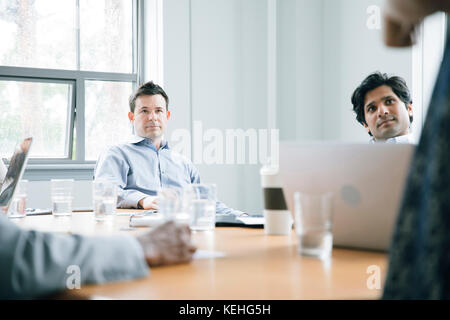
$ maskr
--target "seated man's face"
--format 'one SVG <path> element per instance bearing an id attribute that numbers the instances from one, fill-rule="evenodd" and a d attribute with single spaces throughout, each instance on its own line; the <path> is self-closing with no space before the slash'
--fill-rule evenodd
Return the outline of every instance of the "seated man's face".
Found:
<path id="1" fill-rule="evenodd" d="M 170 113 L 166 109 L 166 102 L 162 95 L 156 94 L 158 95 L 146 95 L 138 97 L 135 102 L 134 119 L 133 123 L 136 135 L 154 140 L 161 137 L 164 133 L 166 129 L 168 120 L 170 117 Z"/>
<path id="2" fill-rule="evenodd" d="M 395 137 L 405 135 L 409 133 L 410 119 L 409 117 L 412 116 L 412 105 L 410 104 L 406 106 L 388 85 L 384 85 L 367 92 L 365 97 L 364 106 L 364 114 L 367 125 L 363 125 L 373 136 L 377 140 L 384 140 Z"/>

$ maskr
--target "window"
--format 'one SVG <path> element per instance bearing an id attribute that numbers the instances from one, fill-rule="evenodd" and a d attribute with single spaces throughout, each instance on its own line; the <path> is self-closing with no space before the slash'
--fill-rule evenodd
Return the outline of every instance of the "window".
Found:
<path id="1" fill-rule="evenodd" d="M 140 77 L 138 47 L 138 13 L 143 4 L 142 0 L 1 0 L 0 5 L 0 88 L 0 156 L 9 156 L 17 142 L 28 136 L 34 137 L 30 164 L 47 165 L 93 164 L 104 149 L 126 137 L 131 131 L 127 120 L 128 98 L 137 84 Z"/>
<path id="2" fill-rule="evenodd" d="M 69 149 L 71 136 L 70 125 L 73 121 L 72 107 L 73 103 L 72 98 L 73 82 L 67 81 L 54 81 L 50 82 L 38 81 L 29 81 L 7 80 L 3 78 L 0 82 L 0 104 L 1 108 L 0 117 L 0 139 L 1 143 L 0 153 L 4 155 L 11 154 L 15 146 L 23 137 L 34 136 L 33 155 L 40 158 L 55 158 L 64 159 L 70 158 L 71 154 Z"/>

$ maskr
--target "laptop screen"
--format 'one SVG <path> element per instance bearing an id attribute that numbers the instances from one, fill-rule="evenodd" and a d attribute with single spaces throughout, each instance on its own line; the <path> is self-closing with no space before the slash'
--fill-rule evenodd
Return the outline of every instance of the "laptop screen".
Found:
<path id="1" fill-rule="evenodd" d="M 4 180 L 1 185 L 0 190 L 0 207 L 8 206 L 13 197 L 16 187 L 22 176 L 25 168 L 29 153 L 32 141 L 32 138 L 25 138 L 21 144 L 17 146 L 15 151 L 10 161 L 8 169 Z"/>

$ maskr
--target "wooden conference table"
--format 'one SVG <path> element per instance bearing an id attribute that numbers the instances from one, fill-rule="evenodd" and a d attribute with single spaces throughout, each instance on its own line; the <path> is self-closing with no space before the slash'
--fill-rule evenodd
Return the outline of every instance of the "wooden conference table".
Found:
<path id="1" fill-rule="evenodd" d="M 224 254 L 219 257 L 208 257 L 194 260 L 190 263 L 186 264 L 152 268 L 149 277 L 126 282 L 111 283 L 100 285 L 83 285 L 79 290 L 68 290 L 63 294 L 64 298 L 90 298 L 101 297 L 115 299 L 165 299 L 208 300 L 225 299 L 240 300 L 244 299 L 259 300 L 274 299 L 377 299 L 382 295 L 382 289 L 368 289 L 367 281 L 373 274 L 368 272 L 369 265 L 380 267 L 381 285 L 383 287 L 387 265 L 387 255 L 383 253 L 337 248 L 333 249 L 331 258 L 328 262 L 298 255 L 297 250 L 297 241 L 294 230 L 289 236 L 264 235 L 264 229 L 232 228 L 216 228 L 214 232 L 193 232 L 193 240 L 199 250 Z M 135 234 L 146 230 L 146 228 L 128 229 L 130 210 L 119 210 L 119 214 L 112 224 L 97 223 L 92 212 L 74 213 L 71 218 L 56 218 L 50 215 L 42 216 L 34 216 L 11 220 L 24 228 L 45 231 L 89 235 Z"/>

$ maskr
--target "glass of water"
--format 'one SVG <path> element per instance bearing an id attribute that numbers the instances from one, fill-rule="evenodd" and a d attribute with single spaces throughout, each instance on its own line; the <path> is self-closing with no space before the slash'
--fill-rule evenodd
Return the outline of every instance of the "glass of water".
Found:
<path id="1" fill-rule="evenodd" d="M 216 185 L 212 184 L 192 184 L 185 188 L 183 198 L 183 206 L 189 217 L 189 223 L 191 230 L 198 231 L 209 231 L 214 230 L 215 226 L 216 206 Z"/>
<path id="2" fill-rule="evenodd" d="M 22 218 L 26 216 L 26 207 L 27 193 L 27 189 L 28 181 L 26 180 L 20 180 L 18 183 L 16 191 L 8 209 L 8 217 L 11 218 Z"/>
<path id="3" fill-rule="evenodd" d="M 51 190 L 52 206 L 52 210 L 53 216 L 59 217 L 62 216 L 71 216 L 72 214 L 73 189 L 74 183 L 74 179 L 51 179 Z"/>
<path id="4" fill-rule="evenodd" d="M 317 257 L 322 259 L 326 259 L 330 257 L 333 244 L 332 227 L 332 205 L 333 193 L 313 194 L 308 194 L 297 192 L 294 194 L 295 214 L 295 227 L 298 238 L 298 252 L 302 255 Z"/>
<path id="5" fill-rule="evenodd" d="M 179 188 L 163 188 L 158 191 L 158 211 L 163 217 L 166 221 L 170 220 L 174 220 L 180 223 L 189 224 L 189 215 L 185 211 L 183 205 L 183 189 Z"/>
<path id="6" fill-rule="evenodd" d="M 112 221 L 116 213 L 117 199 L 117 186 L 114 181 L 106 180 L 94 180 L 93 183 L 93 203 L 95 219 L 98 221 Z"/>

